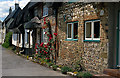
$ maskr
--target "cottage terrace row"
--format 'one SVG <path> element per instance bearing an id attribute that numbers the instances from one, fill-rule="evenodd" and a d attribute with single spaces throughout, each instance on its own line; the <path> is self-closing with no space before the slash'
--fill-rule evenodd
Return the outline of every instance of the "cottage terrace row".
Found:
<path id="1" fill-rule="evenodd" d="M 37 2 L 30 2 L 21 10 L 18 3 L 16 6 L 17 8 L 12 13 L 10 9 L 10 13 L 3 22 L 4 27 L 6 28 L 7 32 L 11 31 L 13 32 L 12 39 L 12 43 L 18 51 L 23 53 L 26 55 L 30 55 L 32 56 L 36 50 L 34 48 L 36 43 L 42 44 L 40 43 L 44 42 L 44 44 L 47 44 L 49 40 L 47 36 L 46 37 L 46 32 L 50 30 L 51 27 L 51 34 L 53 35 L 53 39 L 55 39 L 55 37 L 54 33 L 57 33 L 57 39 L 55 43 L 55 53 L 56 63 L 59 64 L 66 65 L 72 68 L 73 68 L 76 62 L 80 60 L 85 69 L 93 73 L 103 73 L 103 70 L 108 68 L 113 69 L 119 68 L 120 63 L 119 36 L 119 21 L 120 17 L 119 16 L 120 12 L 119 11 L 120 6 L 119 8 L 120 3 L 119 2 L 113 3 L 97 2 L 89 3 L 80 2 L 70 3 L 59 2 L 61 3 L 53 2 L 47 3 Z M 50 27 L 46 25 L 46 21 L 48 21 L 48 19 L 50 23 Z"/>

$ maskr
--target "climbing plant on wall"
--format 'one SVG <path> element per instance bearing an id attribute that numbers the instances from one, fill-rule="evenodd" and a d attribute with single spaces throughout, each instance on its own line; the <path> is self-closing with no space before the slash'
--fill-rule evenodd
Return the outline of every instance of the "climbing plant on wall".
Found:
<path id="1" fill-rule="evenodd" d="M 48 41 L 46 45 L 43 41 L 41 44 L 37 43 L 35 45 L 35 55 L 34 53 L 35 58 L 39 58 L 37 57 L 42 58 L 43 58 L 49 61 L 51 60 L 49 59 L 52 59 L 54 63 L 55 55 L 55 41 L 57 37 L 57 33 L 54 33 L 55 38 L 53 38 L 51 27 L 50 22 L 48 19 L 46 22 L 44 17 L 44 25 L 46 25 L 49 29 L 46 33 L 45 31 L 45 35 L 48 37 Z M 43 29 L 45 29 L 44 26 Z M 50 58 L 51 55 L 52 58 Z"/>

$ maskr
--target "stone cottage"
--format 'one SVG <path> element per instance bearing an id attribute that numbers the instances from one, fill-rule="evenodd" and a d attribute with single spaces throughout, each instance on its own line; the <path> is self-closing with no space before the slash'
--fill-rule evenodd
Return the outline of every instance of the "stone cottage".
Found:
<path id="1" fill-rule="evenodd" d="M 58 31 L 59 51 L 58 63 L 68 65 L 69 67 L 73 67 L 75 63 L 79 60 L 83 61 L 82 62 L 83 67 L 87 70 L 93 73 L 103 73 L 103 70 L 107 68 L 116 68 L 120 65 L 120 61 L 118 61 L 120 58 L 119 46 L 119 24 L 118 26 L 119 21 L 117 21 L 119 18 L 119 6 L 118 6 L 120 3 L 111 3 L 95 2 L 93 3 L 76 2 L 72 3 L 63 3 L 61 7 L 59 7 L 58 12 Z M 118 35 L 117 33 L 118 31 Z"/>
<path id="2" fill-rule="evenodd" d="M 29 55 L 29 54 L 33 54 L 35 52 L 34 47 L 36 43 L 40 43 L 39 44 L 43 42 L 45 44 L 47 44 L 48 40 L 48 38 L 46 34 L 44 33 L 48 31 L 49 31 L 49 27 L 48 26 L 44 24 L 44 20 L 45 21 L 49 20 L 51 25 L 52 34 L 55 33 L 56 21 L 56 17 L 55 6 L 53 2 L 30 2 L 28 5 L 28 10 L 27 8 L 28 13 L 27 14 L 24 18 L 25 19 L 28 18 L 29 18 L 29 20 L 27 19 L 27 20 L 24 25 L 25 33 L 25 44 L 24 42 L 25 46 L 24 44 L 25 49 L 25 53 Z M 29 30 L 31 34 L 30 35 L 29 37 Z M 26 5 L 25 7 L 27 7 Z M 28 15 L 30 16 L 27 16 Z"/>
<path id="3" fill-rule="evenodd" d="M 0 19 L 0 45 L 2 42 L 2 21 Z"/>

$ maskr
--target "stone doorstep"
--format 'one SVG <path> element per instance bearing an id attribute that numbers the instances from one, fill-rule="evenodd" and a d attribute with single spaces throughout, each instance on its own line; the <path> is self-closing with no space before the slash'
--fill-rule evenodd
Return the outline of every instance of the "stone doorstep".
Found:
<path id="1" fill-rule="evenodd" d="M 67 72 L 68 75 L 76 76 L 77 75 L 72 72 Z"/>
<path id="2" fill-rule="evenodd" d="M 95 74 L 94 76 L 93 74 L 93 78 L 117 78 L 106 74 Z"/>
<path id="3" fill-rule="evenodd" d="M 103 73 L 114 77 L 120 78 L 120 70 L 118 69 L 104 69 Z"/>

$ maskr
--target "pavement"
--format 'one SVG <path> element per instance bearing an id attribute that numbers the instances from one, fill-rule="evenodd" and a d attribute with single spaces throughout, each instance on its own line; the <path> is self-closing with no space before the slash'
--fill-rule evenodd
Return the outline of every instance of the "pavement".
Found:
<path id="1" fill-rule="evenodd" d="M 2 76 L 4 76 L 1 78 L 5 78 L 4 77 L 7 78 L 7 77 L 12 78 L 28 78 L 26 77 L 31 78 L 75 78 L 67 75 L 65 75 L 57 71 L 53 71 L 53 70 L 43 66 L 36 63 L 34 63 L 22 57 L 15 54 L 10 50 L 3 48 L 2 47 L 0 44 L 0 50 L 2 53 Z"/>

